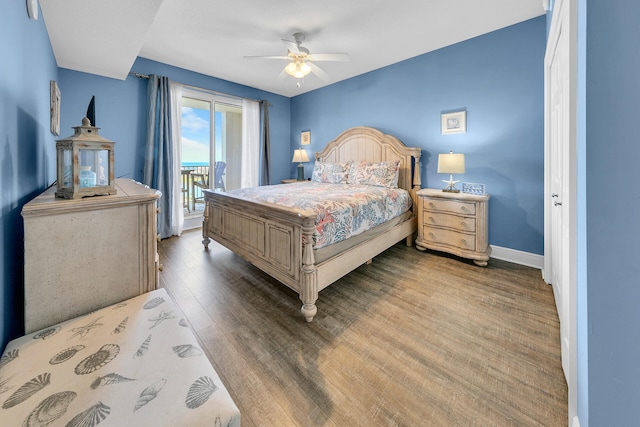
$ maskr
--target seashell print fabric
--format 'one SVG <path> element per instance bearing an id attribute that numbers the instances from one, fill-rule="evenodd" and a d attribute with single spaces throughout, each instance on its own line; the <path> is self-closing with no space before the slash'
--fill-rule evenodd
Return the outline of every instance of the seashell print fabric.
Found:
<path id="1" fill-rule="evenodd" d="M 87 427 L 115 425 L 160 426 L 193 425 L 204 426 L 209 425 L 240 426 L 240 413 L 184 319 L 177 316 L 180 312 L 163 288 L 148 293 L 80 317 L 44 329 L 10 342 L 0 357 L 0 426 L 54 426 Z"/>

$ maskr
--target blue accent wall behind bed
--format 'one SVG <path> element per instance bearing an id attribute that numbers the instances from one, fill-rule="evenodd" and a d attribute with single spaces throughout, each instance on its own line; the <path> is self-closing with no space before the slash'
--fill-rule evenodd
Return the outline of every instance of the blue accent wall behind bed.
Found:
<path id="1" fill-rule="evenodd" d="M 544 15 L 534 19 L 429 53 L 292 98 L 291 103 L 291 151 L 299 146 L 300 131 L 311 130 L 309 154 L 320 149 L 343 130 L 356 125 L 371 126 L 398 137 L 407 145 L 422 147 L 422 187 L 442 188 L 444 184 L 441 180 L 449 177 L 437 173 L 437 154 L 452 151 L 465 153 L 466 174 L 453 177 L 466 182 L 483 183 L 491 195 L 489 233 L 490 244 L 543 255 L 543 197 L 544 145 L 543 90 L 544 76 L 543 61 L 546 42 L 546 21 Z M 466 108 L 467 114 L 467 134 L 441 135 L 440 113 Z M 306 164 L 306 177 L 311 176 L 313 162 Z M 291 165 L 291 177 L 295 173 Z"/>

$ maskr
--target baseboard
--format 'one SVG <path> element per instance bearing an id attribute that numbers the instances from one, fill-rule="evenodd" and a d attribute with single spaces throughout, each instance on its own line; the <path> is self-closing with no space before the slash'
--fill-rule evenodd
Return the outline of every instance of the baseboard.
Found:
<path id="1" fill-rule="evenodd" d="M 513 249 L 496 246 L 492 246 L 491 258 L 499 259 L 510 262 L 535 268 L 542 270 L 544 263 L 544 258 L 543 256 Z"/>

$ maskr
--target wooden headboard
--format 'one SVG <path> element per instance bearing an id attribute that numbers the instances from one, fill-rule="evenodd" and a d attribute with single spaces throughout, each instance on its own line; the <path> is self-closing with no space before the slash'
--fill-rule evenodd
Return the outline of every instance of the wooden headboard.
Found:
<path id="1" fill-rule="evenodd" d="M 400 160 L 400 168 L 398 180 L 398 186 L 412 193 L 420 189 L 421 184 L 420 173 L 420 165 L 421 149 L 416 147 L 407 147 L 397 138 L 370 127 L 361 126 L 352 128 L 345 131 L 332 141 L 320 152 L 315 153 L 316 160 L 333 162 L 358 161 L 379 162 Z"/>

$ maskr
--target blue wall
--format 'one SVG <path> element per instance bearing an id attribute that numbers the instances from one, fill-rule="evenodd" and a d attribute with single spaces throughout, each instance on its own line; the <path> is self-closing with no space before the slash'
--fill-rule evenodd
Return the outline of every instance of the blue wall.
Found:
<path id="1" fill-rule="evenodd" d="M 452 151 L 465 153 L 466 174 L 454 178 L 469 182 L 484 183 L 491 194 L 489 236 L 490 244 L 537 254 L 543 254 L 543 173 L 544 167 L 543 122 L 543 63 L 546 35 L 545 16 L 537 18 L 414 58 L 292 98 L 291 107 L 291 150 L 299 145 L 300 131 L 311 130 L 311 151 L 317 151 L 346 128 L 359 125 L 371 126 L 399 137 L 406 145 L 422 147 L 422 187 L 444 187 L 441 180 L 449 177 L 437 174 L 437 154 Z M 441 135 L 440 113 L 462 108 L 467 109 L 467 134 Z M 306 166 L 306 176 L 310 176 L 313 166 L 312 162 Z"/>
<path id="2" fill-rule="evenodd" d="M 25 2 L 3 2 L 0 17 L 0 99 L 0 186 L 1 190 L 0 267 L 2 282 L 0 289 L 0 348 L 10 339 L 23 332 L 23 233 L 21 210 L 24 204 L 47 187 L 55 178 L 55 138 L 50 132 L 50 80 L 58 80 L 58 71 L 43 21 L 28 20 Z M 43 245 L 53 243 L 42 241 Z"/>
<path id="3" fill-rule="evenodd" d="M 141 182 L 144 160 L 144 142 L 146 130 L 146 96 L 147 80 L 129 76 L 123 81 L 60 68 L 60 88 L 62 93 L 61 126 L 61 137 L 73 134 L 72 127 L 80 125 L 92 96 L 96 96 L 96 123 L 102 137 L 115 141 L 115 177 L 129 177 Z M 170 80 L 181 83 L 239 97 L 255 99 L 267 99 L 272 105 L 269 110 L 272 160 L 272 182 L 277 183 L 281 179 L 288 177 L 287 172 L 291 161 L 279 153 L 289 150 L 290 99 L 275 94 L 203 75 L 138 57 L 131 71 L 146 75 L 153 74 L 167 76 Z"/>
<path id="4" fill-rule="evenodd" d="M 589 397 L 589 423 L 594 426 L 611 425 L 639 425 L 638 404 L 640 397 L 640 244 L 640 187 L 635 184 L 640 181 L 640 141 L 638 135 L 638 101 L 640 97 L 640 52 L 638 45 L 640 38 L 640 2 L 624 0 L 588 0 L 586 20 L 586 165 L 587 270 Z"/>

